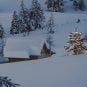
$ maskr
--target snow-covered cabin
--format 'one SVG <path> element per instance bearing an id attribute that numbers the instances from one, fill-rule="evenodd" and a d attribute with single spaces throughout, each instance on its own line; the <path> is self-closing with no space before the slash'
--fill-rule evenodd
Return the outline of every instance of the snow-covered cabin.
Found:
<path id="1" fill-rule="evenodd" d="M 14 37 L 16 38 L 12 37 L 10 38 L 8 38 L 6 42 L 6 44 L 4 48 L 4 57 L 6 57 L 10 59 L 16 59 L 14 60 L 19 59 L 19 60 L 22 59 L 33 59 L 42 58 L 50 56 L 50 50 L 49 50 L 46 42 L 45 39 L 40 38 L 42 39 L 38 38 L 40 39 L 35 39 L 28 37 Z"/>

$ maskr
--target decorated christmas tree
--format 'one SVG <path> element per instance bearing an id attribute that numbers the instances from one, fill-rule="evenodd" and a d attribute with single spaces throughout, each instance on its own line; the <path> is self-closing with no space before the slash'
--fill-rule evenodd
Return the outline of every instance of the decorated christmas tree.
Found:
<path id="1" fill-rule="evenodd" d="M 76 28 L 75 31 L 76 32 L 71 32 L 68 36 L 69 41 L 68 41 L 66 46 L 63 47 L 65 47 L 65 51 L 66 49 L 68 52 L 72 52 L 71 53 L 76 55 L 84 53 L 84 51 L 86 51 L 87 50 L 87 46 L 85 46 L 84 39 L 82 33 L 78 32 Z"/>

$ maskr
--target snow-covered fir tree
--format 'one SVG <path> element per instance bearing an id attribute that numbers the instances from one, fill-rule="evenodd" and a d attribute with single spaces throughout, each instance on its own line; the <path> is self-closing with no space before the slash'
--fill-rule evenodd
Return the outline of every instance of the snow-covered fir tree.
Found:
<path id="1" fill-rule="evenodd" d="M 65 49 L 69 52 L 71 52 L 71 53 L 76 55 L 84 53 L 87 49 L 87 47 L 84 42 L 84 36 L 83 38 L 82 33 L 75 31 L 76 32 L 71 32 L 68 37 L 69 40 L 66 46 L 65 45 Z"/>
<path id="2" fill-rule="evenodd" d="M 47 27 L 46 25 L 48 33 L 52 33 L 51 34 L 55 33 L 54 28 L 55 24 L 54 23 L 53 14 L 51 12 L 51 17 L 49 19 L 47 23 Z"/>
<path id="3" fill-rule="evenodd" d="M 64 12 L 64 1 L 63 0 L 59 0 L 59 10 L 57 11 L 61 12 Z"/>
<path id="4" fill-rule="evenodd" d="M 84 0 L 73 0 L 73 5 L 76 11 L 77 10 L 79 9 L 83 11 L 85 10 L 85 7 Z"/>
<path id="5" fill-rule="evenodd" d="M 77 0 L 73 0 L 73 5 L 75 10 L 79 9 L 78 8 L 78 4 Z"/>
<path id="6" fill-rule="evenodd" d="M 19 32 L 19 18 L 16 11 L 14 11 L 12 20 L 11 25 L 10 34 L 18 34 Z"/>
<path id="7" fill-rule="evenodd" d="M 20 21 L 20 25 L 22 25 L 21 28 L 21 32 L 28 32 L 32 31 L 30 24 L 30 23 L 29 10 L 27 9 L 23 1 L 23 0 L 21 2 L 21 9 L 19 15 Z M 23 26 L 23 27 L 22 28 L 22 26 Z"/>
<path id="8" fill-rule="evenodd" d="M 20 29 L 19 33 L 23 33 L 25 37 L 26 34 L 29 34 L 29 30 L 28 32 L 25 26 L 25 25 L 21 19 L 19 19 L 19 31 Z"/>
<path id="9" fill-rule="evenodd" d="M 3 38 L 4 36 L 4 29 L 1 23 L 0 26 L 0 38 Z"/>
<path id="10" fill-rule="evenodd" d="M 39 29 L 43 28 L 43 25 L 45 17 L 43 11 L 39 2 L 37 1 L 39 0 L 32 0 L 32 5 L 30 9 L 30 19 L 31 23 L 33 26 L 33 30 Z"/>
<path id="11" fill-rule="evenodd" d="M 13 79 L 9 79 L 7 76 L 5 77 L 0 76 L 0 87 L 19 87 L 21 85 L 19 84 L 13 83 L 11 80 Z"/>
<path id="12" fill-rule="evenodd" d="M 64 4 L 63 0 L 47 0 L 46 2 L 48 11 L 57 12 L 63 12 L 64 10 Z"/>
<path id="13" fill-rule="evenodd" d="M 46 0 L 46 2 L 45 2 L 47 5 L 47 10 L 49 11 L 53 11 L 53 4 L 54 0 Z"/>
<path id="14" fill-rule="evenodd" d="M 80 0 L 79 3 L 79 9 L 84 11 L 85 9 L 85 7 L 84 0 Z"/>
<path id="15" fill-rule="evenodd" d="M 4 39 L 5 35 L 4 29 L 1 23 L 0 25 L 0 42 L 1 40 L 0 45 L 0 55 L 3 57 L 4 43 Z"/>

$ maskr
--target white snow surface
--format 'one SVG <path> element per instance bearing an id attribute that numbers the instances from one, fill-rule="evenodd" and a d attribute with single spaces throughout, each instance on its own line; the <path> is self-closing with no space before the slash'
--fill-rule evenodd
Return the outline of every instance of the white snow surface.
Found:
<path id="1" fill-rule="evenodd" d="M 19 63 L 5 64 L 0 65 L 0 75 L 5 76 L 9 76 L 10 79 L 11 77 L 13 82 L 14 81 L 17 83 L 21 84 L 21 87 L 30 87 L 28 86 L 33 87 L 86 87 L 87 85 L 87 56 L 85 55 L 80 55 L 76 56 L 72 56 L 60 57 L 54 56 L 50 58 L 46 59 L 37 60 L 24 62 Z"/>

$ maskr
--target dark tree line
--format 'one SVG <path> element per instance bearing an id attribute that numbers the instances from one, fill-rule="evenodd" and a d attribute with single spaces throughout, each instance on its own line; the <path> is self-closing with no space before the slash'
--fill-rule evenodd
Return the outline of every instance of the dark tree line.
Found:
<path id="1" fill-rule="evenodd" d="M 30 31 L 33 31 L 39 29 L 43 29 L 44 22 L 45 18 L 43 10 L 41 7 L 40 2 L 39 4 L 38 0 L 32 0 L 32 4 L 30 9 L 27 8 L 24 3 L 23 0 L 21 2 L 20 8 L 21 7 L 20 11 L 18 13 L 15 11 L 13 12 L 13 16 L 11 24 L 10 34 L 16 34 L 23 33 L 27 34 L 25 33 L 29 34 Z M 64 1 L 62 0 L 46 0 L 47 10 L 53 12 L 63 12 L 64 10 Z M 79 9 L 83 11 L 84 9 L 85 11 L 85 7 L 84 0 L 73 0 L 72 3 L 73 1 L 73 5 L 75 9 Z"/>
<path id="2" fill-rule="evenodd" d="M 30 9 L 27 9 L 23 1 L 23 0 L 21 2 L 21 8 L 19 13 L 18 13 L 15 11 L 14 11 L 12 20 L 11 25 L 10 34 L 15 34 L 24 33 L 28 33 L 28 35 L 30 31 L 33 31 L 38 29 L 42 29 L 43 27 L 44 19 L 45 19 L 43 11 L 41 7 L 41 6 L 37 0 L 32 0 L 32 5 Z"/>
<path id="3" fill-rule="evenodd" d="M 85 5 L 84 0 L 73 0 L 73 5 L 75 9 L 75 10 L 79 10 L 77 9 L 84 11 L 85 9 Z"/>
<path id="4" fill-rule="evenodd" d="M 46 0 L 46 2 L 45 2 L 47 6 L 47 10 L 53 12 L 64 12 L 64 4 L 65 6 L 64 0 Z M 84 0 L 69 0 L 73 2 L 72 3 L 74 7 L 75 10 L 79 9 L 80 10 L 84 11 L 85 9 L 85 5 Z"/>
<path id="5" fill-rule="evenodd" d="M 63 0 L 46 0 L 47 8 L 48 11 L 59 12 L 63 12 L 64 10 L 64 4 Z"/>

